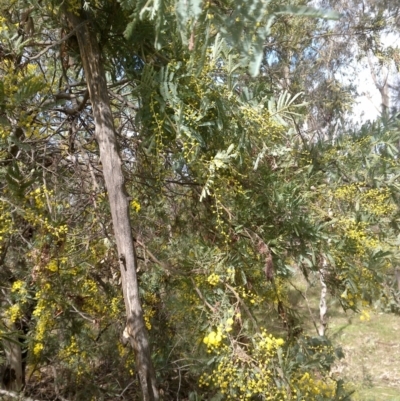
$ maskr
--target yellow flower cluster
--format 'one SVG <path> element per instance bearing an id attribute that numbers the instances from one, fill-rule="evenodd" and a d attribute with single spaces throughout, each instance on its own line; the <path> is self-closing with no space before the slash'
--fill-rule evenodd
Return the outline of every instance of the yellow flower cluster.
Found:
<path id="1" fill-rule="evenodd" d="M 121 310 L 121 298 L 119 297 L 114 297 L 111 299 L 110 306 L 111 316 L 112 318 L 116 318 L 120 316 Z"/>
<path id="2" fill-rule="evenodd" d="M 203 343 L 207 345 L 208 349 L 208 352 L 210 352 L 214 349 L 219 347 L 221 344 L 224 337 L 225 337 L 222 332 L 222 328 L 218 327 L 216 331 L 212 331 L 203 339 Z"/>
<path id="3" fill-rule="evenodd" d="M 22 313 L 20 304 L 18 303 L 12 305 L 7 309 L 6 314 L 6 315 L 10 321 L 15 322 L 22 317 Z"/>
<path id="4" fill-rule="evenodd" d="M 338 200 L 344 201 L 350 204 L 358 202 L 360 208 L 376 216 L 384 216 L 393 213 L 397 208 L 390 198 L 390 191 L 386 188 L 377 188 L 365 190 L 365 183 L 361 182 L 360 183 L 347 185 L 337 188 L 333 193 L 334 197 Z"/>
<path id="5" fill-rule="evenodd" d="M 232 326 L 234 322 L 233 318 L 228 318 L 225 323 L 226 324 L 225 331 L 227 332 L 231 332 L 232 330 Z"/>
<path id="6" fill-rule="evenodd" d="M 277 355 L 277 350 L 284 344 L 284 340 L 279 338 L 275 338 L 264 330 L 261 335 L 261 338 L 255 343 L 255 347 L 246 351 L 239 346 L 233 347 L 233 358 L 229 347 L 225 345 L 221 347 L 221 351 L 224 355 L 216 367 L 211 374 L 204 374 L 200 377 L 199 384 L 200 387 L 204 387 L 212 386 L 218 388 L 220 392 L 226 396 L 226 399 L 239 400 L 248 400 L 258 396 L 264 396 L 266 400 L 282 400 L 286 399 L 286 391 L 278 388 L 274 379 L 273 367 L 270 363 Z M 220 346 L 223 336 L 221 330 L 219 331 L 210 333 L 207 338 L 207 346 L 211 340 L 215 343 L 214 347 Z M 233 323 L 233 319 L 228 319 L 227 324 Z"/>
<path id="7" fill-rule="evenodd" d="M 368 269 L 364 267 L 363 269 L 362 267 L 361 273 L 362 277 L 367 280 L 371 280 L 373 279 L 373 275 L 371 271 Z"/>
<path id="8" fill-rule="evenodd" d="M 368 229 L 367 223 L 363 222 L 357 222 L 352 219 L 343 218 L 343 219 L 338 220 L 338 228 L 342 230 L 345 237 L 349 240 L 351 245 L 354 249 L 356 254 L 362 257 L 369 254 L 368 253 L 381 246 L 381 244 L 378 239 L 374 238 L 374 234 L 370 233 Z"/>
<path id="9" fill-rule="evenodd" d="M 219 283 L 220 279 L 220 276 L 214 273 L 212 273 L 212 274 L 208 276 L 207 281 L 210 285 L 215 286 Z"/>
<path id="10" fill-rule="evenodd" d="M 68 11 L 73 13 L 77 15 L 79 15 L 80 12 L 82 8 L 80 1 L 76 0 L 70 0 L 68 3 L 68 8 L 67 6 Z"/>
<path id="11" fill-rule="evenodd" d="M 372 214 L 376 216 L 384 216 L 393 213 L 397 208 L 395 204 L 391 202 L 389 189 L 385 188 L 370 189 L 362 194 L 362 203 L 364 203 L 367 210 Z"/>
<path id="12" fill-rule="evenodd" d="M 119 355 L 125 362 L 124 365 L 127 370 L 128 370 L 130 375 L 133 376 L 135 371 L 134 372 L 135 362 L 135 355 L 130 348 L 125 346 L 119 341 L 117 344 L 117 347 Z"/>
<path id="13" fill-rule="evenodd" d="M 143 315 L 146 327 L 149 330 L 151 330 L 152 326 L 151 322 L 151 318 L 155 315 L 155 309 L 148 306 L 145 306 L 144 309 L 144 313 Z"/>
<path id="14" fill-rule="evenodd" d="M 353 201 L 356 195 L 359 191 L 358 187 L 354 184 L 350 184 L 352 185 L 348 185 L 342 186 L 338 188 L 334 191 L 334 195 L 336 199 L 340 200 Z"/>
<path id="15" fill-rule="evenodd" d="M 47 192 L 47 194 L 52 195 L 52 191 L 48 191 L 47 190 L 44 186 L 36 189 L 29 194 L 29 197 L 34 201 L 35 205 L 38 209 L 42 209 L 45 205 L 45 201 L 46 193 Z"/>
<path id="16" fill-rule="evenodd" d="M 1 243 L 5 238 L 7 236 L 13 233 L 13 220 L 12 220 L 9 206 L 7 203 L 0 200 L 0 249 L 2 248 L 2 244 Z"/>
<path id="17" fill-rule="evenodd" d="M 361 321 L 370 321 L 370 314 L 368 310 L 364 309 L 361 311 L 360 320 Z"/>
<path id="18" fill-rule="evenodd" d="M 136 200 L 132 200 L 130 203 L 131 208 L 137 213 L 141 210 L 141 206 L 139 202 Z"/>
<path id="19" fill-rule="evenodd" d="M 253 340 L 253 346 L 232 342 L 232 349 L 226 345 L 220 347 L 222 355 L 215 368 L 210 374 L 206 373 L 202 374 L 199 380 L 199 387 L 214 387 L 223 395 L 223 399 L 230 400 L 249 400 L 258 398 L 273 401 L 281 401 L 291 399 L 304 399 L 308 401 L 316 401 L 320 399 L 334 399 L 337 384 L 330 380 L 325 381 L 320 378 L 316 378 L 312 373 L 298 370 L 294 370 L 290 376 L 283 377 L 276 368 L 279 364 L 279 359 L 285 357 L 284 349 L 285 341 L 281 338 L 274 337 L 264 329 L 258 337 Z M 216 337 L 217 333 L 212 334 L 213 341 L 217 343 Z M 320 352 L 318 345 L 313 352 Z M 328 348 L 324 345 L 324 351 Z"/>
<path id="20" fill-rule="evenodd" d="M 216 387 L 229 400 L 248 400 L 260 395 L 265 397 L 266 400 L 284 400 L 286 395 L 285 391 L 280 391 L 275 385 L 272 370 L 262 366 L 253 368 L 247 364 L 241 364 L 240 362 L 231 360 L 230 356 L 224 356 L 221 360 L 216 369 L 210 374 L 204 374 L 200 377 L 199 384 L 200 387 Z"/>
<path id="21" fill-rule="evenodd" d="M 278 348 L 283 346 L 285 342 L 282 338 L 274 338 L 271 333 L 268 335 L 266 330 L 264 329 L 261 334 L 261 339 L 256 345 L 256 350 L 267 355 L 271 355 L 272 356 Z"/>
<path id="22" fill-rule="evenodd" d="M 42 342 L 36 342 L 33 347 L 33 353 L 35 356 L 39 356 L 42 352 L 44 348 L 44 346 Z"/>
<path id="23" fill-rule="evenodd" d="M 80 380 L 82 375 L 91 371 L 90 360 L 89 356 L 85 349 L 80 346 L 75 336 L 71 336 L 69 340 L 69 344 L 63 347 L 59 352 L 59 357 L 63 362 L 63 363 L 67 364 L 69 368 L 73 370 L 76 376 L 77 380 Z"/>
<path id="24" fill-rule="evenodd" d="M 347 288 L 341 295 L 341 298 L 346 301 L 349 306 L 352 307 L 356 304 L 354 303 L 357 302 L 357 296 L 353 295 Z"/>
<path id="25" fill-rule="evenodd" d="M 59 270 L 58 265 L 58 264 L 57 260 L 54 260 L 54 259 L 50 261 L 46 267 L 49 271 L 53 272 L 57 272 Z"/>
<path id="26" fill-rule="evenodd" d="M 70 339 L 70 343 L 60 351 L 59 355 L 60 355 L 62 359 L 67 358 L 68 358 L 77 354 L 80 352 L 75 336 L 72 336 Z"/>
<path id="27" fill-rule="evenodd" d="M 27 299 L 28 292 L 26 288 L 26 283 L 20 280 L 17 280 L 12 284 L 11 289 L 11 293 L 15 294 L 16 302 L 9 307 L 6 311 L 6 315 L 9 320 L 15 322 L 23 316 L 23 305 L 27 302 L 28 298 Z"/>
<path id="28" fill-rule="evenodd" d="M 52 207 L 60 205 L 54 197 L 54 192 L 43 185 L 30 192 L 27 197 L 31 204 L 34 204 L 29 208 L 28 206 L 24 211 L 24 216 L 26 220 L 34 226 L 44 228 L 49 233 L 58 238 L 63 236 L 68 233 L 68 226 L 65 224 L 56 225 L 45 216 L 48 214 L 48 207 Z M 62 206 L 67 207 L 67 204 Z"/>
<path id="29" fill-rule="evenodd" d="M 265 109 L 258 110 L 253 107 L 255 106 L 246 106 L 242 108 L 242 120 L 245 125 L 249 128 L 257 129 L 258 135 L 266 137 L 267 136 L 273 139 L 278 139 L 283 132 L 281 123 L 280 125 L 272 119 L 270 113 Z"/>
<path id="30" fill-rule="evenodd" d="M 232 331 L 232 327 L 234 323 L 234 319 L 232 317 L 228 317 L 225 322 L 219 325 L 216 330 L 213 330 L 206 335 L 203 340 L 203 343 L 207 345 L 208 353 L 210 353 L 213 351 L 218 351 L 219 348 L 224 346 L 223 343 L 223 339 L 227 338 L 227 335 L 224 333 L 229 333 Z M 230 314 L 233 314 L 232 310 Z"/>
<path id="31" fill-rule="evenodd" d="M 2 33 L 2 32 L 7 30 L 7 27 L 6 22 L 7 22 L 6 18 L 5 18 L 1 16 L 0 17 L 0 33 Z"/>
<path id="32" fill-rule="evenodd" d="M 251 291 L 252 290 L 247 289 L 244 287 L 239 287 L 239 292 L 242 298 L 247 300 L 253 305 L 259 305 L 264 301 L 264 297 Z"/>
<path id="33" fill-rule="evenodd" d="M 1 127 L 0 128 L 0 139 L 6 139 L 8 136 L 10 132 L 10 130 L 9 129 L 5 129 Z"/>
<path id="34" fill-rule="evenodd" d="M 13 293 L 17 293 L 24 296 L 27 295 L 26 283 L 25 282 L 21 280 L 17 280 L 12 284 L 11 291 Z"/>
<path id="35" fill-rule="evenodd" d="M 18 96 L 23 90 L 28 85 L 39 88 L 43 88 L 45 84 L 44 80 L 41 74 L 35 74 L 37 67 L 35 64 L 28 64 L 23 68 L 19 69 L 15 69 L 11 60 L 4 59 L 1 64 L 0 78 L 3 82 L 4 96 L 12 106 L 19 105 L 20 101 Z M 21 113 L 20 120 L 24 118 L 24 113 Z"/>
<path id="36" fill-rule="evenodd" d="M 51 308 L 47 308 L 43 303 L 40 305 L 38 305 L 33 314 L 37 319 L 37 323 L 35 333 L 35 339 L 34 337 L 35 342 L 33 346 L 33 355 L 36 357 L 40 356 L 40 354 L 44 348 L 45 336 L 50 333 L 52 328 L 54 324 L 53 314 Z"/>
<path id="37" fill-rule="evenodd" d="M 349 154 L 352 155 L 360 154 L 360 150 L 367 145 L 368 146 L 371 142 L 370 137 L 364 137 L 355 141 L 352 139 L 342 141 L 340 148 L 334 147 L 328 150 L 324 151 L 322 158 L 323 163 L 328 163 L 333 160 L 340 161 L 347 161 L 349 157 Z"/>
<path id="38" fill-rule="evenodd" d="M 83 295 L 84 299 L 83 304 L 79 307 L 84 311 L 92 315 L 101 315 L 110 313 L 109 308 L 109 304 L 104 300 L 102 291 L 100 291 L 97 283 L 91 279 L 87 279 L 83 280 L 79 289 L 79 293 Z"/>
<path id="39" fill-rule="evenodd" d="M 294 379 L 292 383 L 292 392 L 296 394 L 300 390 L 303 396 L 307 400 L 317 400 L 321 395 L 326 399 L 334 399 L 336 385 L 334 381 L 325 382 L 321 380 L 316 379 L 310 375 L 310 373 L 306 372 L 297 379 Z"/>

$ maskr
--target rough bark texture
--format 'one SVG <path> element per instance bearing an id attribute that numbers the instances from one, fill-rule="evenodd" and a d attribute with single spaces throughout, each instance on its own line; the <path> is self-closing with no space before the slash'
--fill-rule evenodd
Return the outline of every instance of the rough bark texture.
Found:
<path id="1" fill-rule="evenodd" d="M 129 214 L 129 204 L 125 188 L 125 181 L 122 169 L 122 162 L 119 154 L 105 76 L 96 35 L 89 22 L 85 23 L 85 18 L 65 10 L 68 21 L 76 32 L 94 117 L 96 138 L 98 142 L 104 177 L 109 199 L 115 237 L 120 263 L 123 293 L 127 316 L 127 323 L 124 333 L 136 353 L 136 365 L 140 380 L 144 401 L 159 400 L 155 374 L 151 359 L 150 346 L 139 297 L 139 292 L 136 272 L 137 264 Z"/>
<path id="2" fill-rule="evenodd" d="M 15 342 L 11 341 L 3 340 L 3 345 L 6 357 L 6 365 L 4 370 L 2 379 L 3 385 L 6 390 L 16 391 L 17 392 L 21 391 L 23 384 L 22 354 L 21 347 L 18 342 L 18 338 L 15 338 Z"/>

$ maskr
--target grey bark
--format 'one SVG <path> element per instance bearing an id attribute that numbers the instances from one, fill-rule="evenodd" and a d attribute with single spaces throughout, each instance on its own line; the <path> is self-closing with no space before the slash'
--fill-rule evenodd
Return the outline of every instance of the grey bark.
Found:
<path id="1" fill-rule="evenodd" d="M 398 266 L 395 270 L 395 277 L 397 284 L 397 288 L 399 292 L 400 290 L 400 269 Z"/>
<path id="2" fill-rule="evenodd" d="M 324 257 L 322 261 L 322 266 L 319 270 L 321 287 L 320 300 L 319 304 L 320 318 L 320 325 L 318 331 L 319 335 L 324 337 L 327 326 L 327 304 L 326 300 L 327 290 L 327 286 L 325 280 L 325 276 L 327 273 L 327 263 Z"/>
<path id="3" fill-rule="evenodd" d="M 159 399 L 155 372 L 151 360 L 150 345 L 143 317 L 143 313 L 139 297 L 139 290 L 136 272 L 137 264 L 129 214 L 129 203 L 127 197 L 121 158 L 119 154 L 105 74 L 102 64 L 101 55 L 95 32 L 89 22 L 85 20 L 83 13 L 79 16 L 66 10 L 65 14 L 72 27 L 76 32 L 83 66 L 90 97 L 95 125 L 95 133 L 99 148 L 105 183 L 107 189 L 111 212 L 115 238 L 119 256 L 123 293 L 127 317 L 126 327 L 124 333 L 135 352 L 137 371 L 140 379 L 143 401 L 155 401 Z"/>
<path id="4" fill-rule="evenodd" d="M 5 353 L 6 359 L 6 366 L 5 364 L 2 380 L 6 390 L 18 392 L 22 390 L 23 382 L 22 354 L 20 345 L 18 342 L 18 338 L 16 338 L 11 341 L 4 339 L 2 341 Z"/>
<path id="5" fill-rule="evenodd" d="M 385 76 L 382 83 L 379 83 L 377 76 L 375 72 L 373 63 L 371 58 L 371 54 L 369 52 L 367 56 L 368 63 L 370 68 L 371 76 L 377 89 L 379 90 L 381 97 L 381 110 L 382 116 L 388 117 L 389 115 L 390 107 L 389 84 L 388 80 L 389 76 L 389 67 Z"/>
<path id="6" fill-rule="evenodd" d="M 13 401 L 17 400 L 18 401 L 41 401 L 32 398 L 23 396 L 22 394 L 10 391 L 0 389 L 0 400 L 5 401 L 13 400 Z"/>

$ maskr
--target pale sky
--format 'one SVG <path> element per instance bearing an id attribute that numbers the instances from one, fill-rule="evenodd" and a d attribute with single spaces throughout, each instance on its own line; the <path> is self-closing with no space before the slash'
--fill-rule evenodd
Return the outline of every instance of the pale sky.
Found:
<path id="1" fill-rule="evenodd" d="M 358 97 L 357 101 L 358 105 L 354 107 L 354 121 L 362 124 L 363 123 L 369 120 L 373 121 L 379 116 L 381 108 L 381 96 L 373 81 L 367 60 L 365 58 L 357 67 L 358 72 L 354 78 L 354 82 L 356 85 L 361 96 Z M 398 35 L 391 33 L 381 38 L 382 43 L 386 46 L 398 47 L 400 43 L 400 39 Z M 389 82 L 394 83 L 395 79 L 399 78 L 399 74 L 394 67 L 394 65 L 390 66 Z M 376 67 L 376 72 L 378 80 L 386 76 L 387 68 L 380 68 Z"/>
<path id="2" fill-rule="evenodd" d="M 362 123 L 375 120 L 380 114 L 381 100 L 381 96 L 372 79 L 369 69 L 367 64 L 366 67 L 360 70 L 358 74 L 355 78 L 355 85 L 359 88 L 359 92 L 364 94 L 357 98 L 357 104 L 353 110 L 354 117 L 354 121 L 362 124 Z"/>

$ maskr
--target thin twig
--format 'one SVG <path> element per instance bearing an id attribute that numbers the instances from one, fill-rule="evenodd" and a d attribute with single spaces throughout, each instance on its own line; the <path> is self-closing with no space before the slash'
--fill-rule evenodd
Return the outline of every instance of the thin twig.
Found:
<path id="1" fill-rule="evenodd" d="M 93 319 L 89 317 L 88 317 L 77 309 L 74 305 L 70 305 L 75 312 L 79 314 L 82 318 L 92 323 L 94 323 L 94 319 Z"/>
<path id="2" fill-rule="evenodd" d="M 289 280 L 289 282 L 292 286 L 300 295 L 306 302 L 307 308 L 308 310 L 312 321 L 317 333 L 319 332 L 318 327 L 313 315 L 308 299 L 304 293 L 300 290 Z"/>
<path id="3" fill-rule="evenodd" d="M 88 23 L 90 21 L 85 21 L 76 26 L 71 32 L 65 36 L 60 40 L 50 45 L 45 48 L 40 52 L 34 56 L 33 57 L 29 57 L 29 61 L 35 60 L 39 58 L 44 54 L 47 53 L 48 50 L 62 43 L 67 40 L 74 35 L 75 35 L 75 32 L 82 26 Z"/>
<path id="4" fill-rule="evenodd" d="M 136 382 L 133 381 L 129 383 L 122 392 L 118 395 L 117 394 L 117 398 L 118 396 L 119 398 L 123 396 L 123 395 L 130 386 Z"/>
<path id="5" fill-rule="evenodd" d="M 216 312 L 216 309 L 205 299 L 200 290 L 196 285 L 193 278 L 191 278 L 192 283 L 196 292 L 200 298 L 210 310 L 214 313 Z"/>
<path id="6" fill-rule="evenodd" d="M 225 286 L 233 293 L 236 298 L 240 303 L 243 308 L 249 317 L 252 321 L 257 333 L 259 333 L 261 332 L 255 319 L 252 315 L 250 311 L 245 303 L 241 298 L 234 288 L 227 283 L 225 283 Z"/>
<path id="7" fill-rule="evenodd" d="M 171 266 L 161 261 L 150 251 L 149 252 L 148 248 L 138 239 L 137 238 L 135 242 L 140 246 L 153 262 L 157 264 L 161 267 L 169 274 L 171 274 L 171 272 L 176 272 L 176 270 Z"/>

